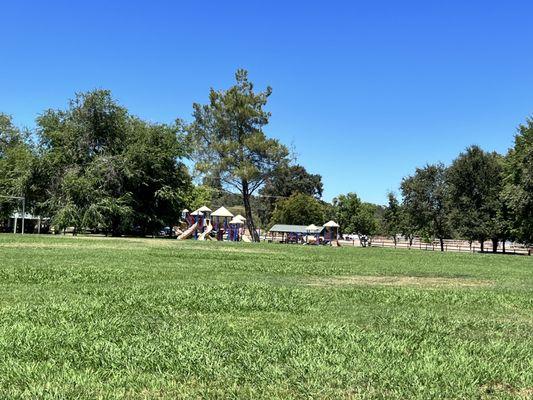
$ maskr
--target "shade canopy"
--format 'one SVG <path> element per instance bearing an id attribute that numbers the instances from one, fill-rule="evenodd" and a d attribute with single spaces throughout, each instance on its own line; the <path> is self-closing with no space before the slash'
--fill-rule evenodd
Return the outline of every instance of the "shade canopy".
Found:
<path id="1" fill-rule="evenodd" d="M 322 226 L 325 226 L 323 227 L 332 228 L 336 228 L 340 227 L 337 223 L 332 220 L 331 220 Z"/>
<path id="2" fill-rule="evenodd" d="M 221 207 L 210 214 L 213 217 L 233 217 L 233 214 L 228 210 L 224 207 Z"/>
<path id="3" fill-rule="evenodd" d="M 200 207 L 197 211 L 205 212 L 210 213 L 212 210 L 211 209 L 204 205 L 205 206 Z"/>
<path id="4" fill-rule="evenodd" d="M 316 225 L 312 224 L 306 227 L 307 234 L 308 233 L 313 234 L 317 234 L 321 232 L 324 228 L 322 227 L 317 227 Z"/>
<path id="5" fill-rule="evenodd" d="M 245 223 L 242 220 L 236 217 L 235 217 L 228 223 L 237 225 L 242 225 Z"/>
<path id="6" fill-rule="evenodd" d="M 188 213 L 189 213 L 189 210 L 188 209 L 184 209 L 183 211 L 182 209 L 182 213 L 185 213 L 183 214 Z"/>
<path id="7" fill-rule="evenodd" d="M 202 216 L 203 214 L 203 212 L 198 209 L 199 210 L 196 210 L 191 213 L 190 214 L 190 215 L 195 216 Z"/>
<path id="8" fill-rule="evenodd" d="M 274 233 L 281 233 L 302 234 L 307 234 L 307 226 L 303 225 L 295 225 L 279 224 L 275 224 L 270 228 L 269 232 Z"/>
<path id="9" fill-rule="evenodd" d="M 246 218 L 239 214 L 236 216 L 235 215 L 235 219 L 239 219 L 244 222 L 246 221 Z"/>

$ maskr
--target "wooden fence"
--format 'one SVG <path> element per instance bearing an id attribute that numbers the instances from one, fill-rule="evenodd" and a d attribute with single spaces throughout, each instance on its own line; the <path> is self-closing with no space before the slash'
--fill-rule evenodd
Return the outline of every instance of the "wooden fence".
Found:
<path id="1" fill-rule="evenodd" d="M 373 237 L 369 244 L 372 247 L 394 248 L 403 249 L 413 249 L 431 251 L 441 251 L 440 241 L 435 241 L 427 243 L 422 241 L 417 238 L 411 244 L 405 240 L 399 240 L 395 243 L 391 238 Z M 475 242 L 471 244 L 466 241 L 446 239 L 444 242 L 444 251 L 463 252 L 475 253 L 476 252 L 481 252 L 481 247 L 479 243 Z M 505 246 L 505 254 L 512 254 L 531 255 L 532 249 L 522 245 L 510 242 L 507 242 Z M 347 245 L 360 246 L 359 239 L 353 240 L 339 240 L 341 245 Z M 484 242 L 484 253 L 492 253 L 492 241 Z M 498 246 L 497 253 L 503 253 L 503 247 L 501 241 Z"/>

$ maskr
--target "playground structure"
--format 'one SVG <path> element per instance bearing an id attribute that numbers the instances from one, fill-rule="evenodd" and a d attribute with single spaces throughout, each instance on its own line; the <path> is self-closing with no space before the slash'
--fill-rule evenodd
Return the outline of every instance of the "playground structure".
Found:
<path id="1" fill-rule="evenodd" d="M 214 211 L 205 206 L 203 206 L 192 212 L 186 209 L 182 211 L 182 223 L 185 227 L 184 231 L 178 230 L 177 240 L 183 240 L 191 238 L 198 240 L 213 240 L 212 233 L 216 240 L 241 241 L 251 242 L 250 238 L 246 234 L 245 226 L 246 218 L 240 215 L 235 216 L 223 206 Z"/>
<path id="2" fill-rule="evenodd" d="M 251 236 L 245 227 L 247 219 L 241 215 L 235 215 L 223 206 L 213 211 L 205 205 L 191 212 L 186 209 L 182 211 L 181 220 L 181 229 L 174 229 L 178 240 L 194 239 L 199 240 L 237 241 L 252 242 Z M 307 226 L 303 225 L 289 225 L 277 224 L 270 229 L 264 239 L 271 242 L 312 244 L 314 245 L 325 244 L 339 247 L 339 225 L 333 221 L 329 221 L 319 227 L 313 224 Z"/>

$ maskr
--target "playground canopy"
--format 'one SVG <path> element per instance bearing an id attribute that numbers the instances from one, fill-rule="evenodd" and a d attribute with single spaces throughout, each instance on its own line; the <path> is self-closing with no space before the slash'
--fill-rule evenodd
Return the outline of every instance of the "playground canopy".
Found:
<path id="1" fill-rule="evenodd" d="M 190 215 L 194 216 L 207 214 L 211 213 L 211 208 L 210 210 L 207 206 L 203 206 L 198 209 L 192 212 Z M 183 213 L 188 212 L 188 210 L 183 210 L 182 214 Z"/>
<path id="2" fill-rule="evenodd" d="M 221 207 L 210 214 L 213 217 L 224 217 L 228 218 L 229 217 L 233 217 L 233 214 L 228 210 L 224 207 Z"/>
<path id="3" fill-rule="evenodd" d="M 337 223 L 332 220 L 330 220 L 330 221 L 323 225 L 323 227 L 330 228 L 338 228 L 340 227 Z"/>
<path id="4" fill-rule="evenodd" d="M 236 217 L 235 217 L 228 223 L 237 225 L 242 225 L 245 223 L 242 220 Z"/>
<path id="5" fill-rule="evenodd" d="M 235 215 L 235 219 L 239 219 L 244 223 L 246 220 L 246 218 L 239 214 L 236 216 Z"/>
<path id="6" fill-rule="evenodd" d="M 312 224 L 306 227 L 306 229 L 307 233 L 315 235 L 316 234 L 320 234 L 323 230 L 324 229 L 323 227 L 319 227 L 313 224 Z"/>

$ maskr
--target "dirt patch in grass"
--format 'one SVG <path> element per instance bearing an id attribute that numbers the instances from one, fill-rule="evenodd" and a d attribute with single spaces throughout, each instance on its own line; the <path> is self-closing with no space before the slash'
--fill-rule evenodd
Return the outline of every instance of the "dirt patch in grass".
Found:
<path id="1" fill-rule="evenodd" d="M 502 395 L 511 396 L 518 399 L 533 399 L 533 387 L 527 388 L 516 388 L 508 384 L 498 383 L 492 383 L 481 387 L 482 391 L 481 398 L 486 399 L 498 398 L 502 396 Z"/>
<path id="2" fill-rule="evenodd" d="M 494 281 L 464 278 L 442 277 L 427 277 L 405 276 L 336 276 L 338 277 L 316 278 L 307 283 L 311 286 L 337 286 L 360 285 L 393 286 L 431 287 L 479 287 L 492 285 Z"/>

